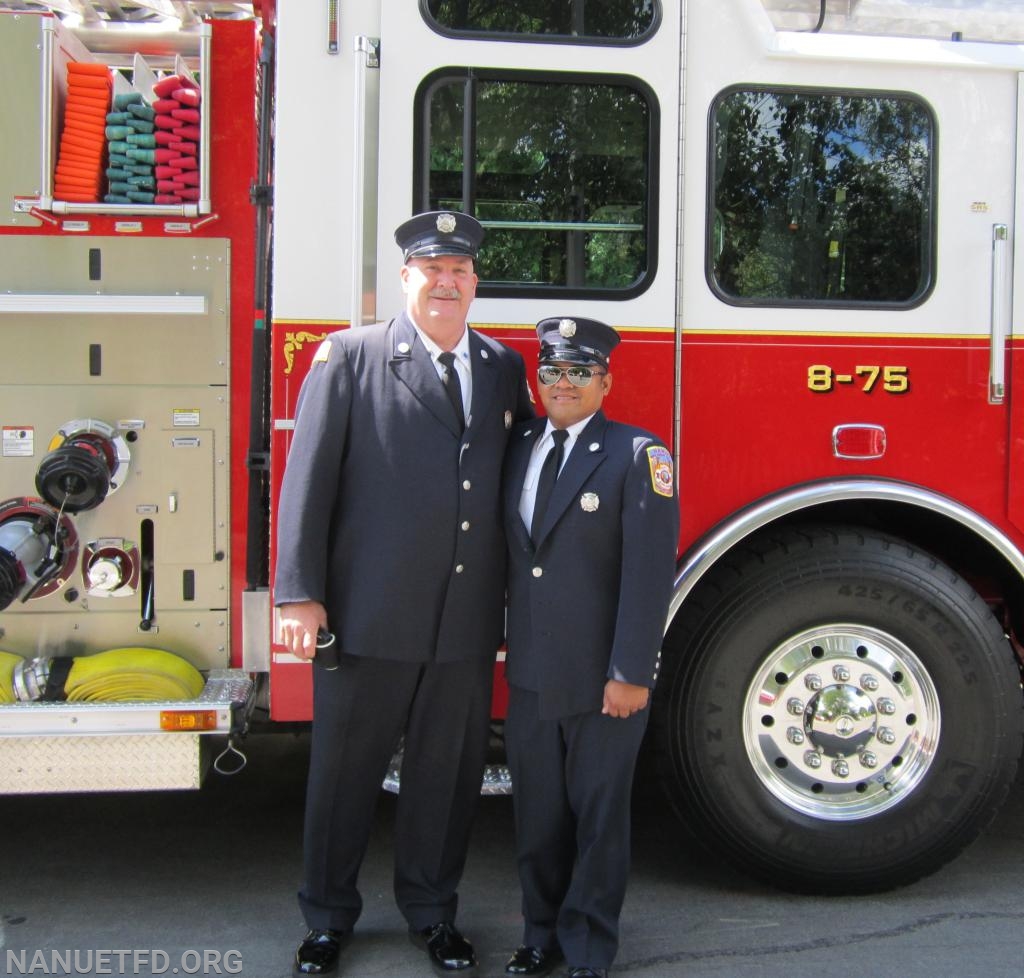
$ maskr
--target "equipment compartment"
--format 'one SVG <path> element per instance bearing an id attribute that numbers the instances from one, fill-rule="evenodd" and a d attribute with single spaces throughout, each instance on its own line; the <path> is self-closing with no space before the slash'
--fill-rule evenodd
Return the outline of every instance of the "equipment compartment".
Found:
<path id="1" fill-rule="evenodd" d="M 51 215 L 93 214 L 159 216 L 190 218 L 210 213 L 210 79 L 211 25 L 203 24 L 191 33 L 161 33 L 134 31 L 71 31 L 52 15 L 0 15 L 0 77 L 5 95 L 0 99 L 0 125 L 36 151 L 9 155 L 0 163 L 0 190 L 13 204 L 15 225 L 31 226 Z"/>

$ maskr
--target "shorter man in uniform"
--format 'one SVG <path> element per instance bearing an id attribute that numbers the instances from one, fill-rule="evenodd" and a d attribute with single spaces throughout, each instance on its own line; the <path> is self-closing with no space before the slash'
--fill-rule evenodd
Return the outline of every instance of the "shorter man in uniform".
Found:
<path id="1" fill-rule="evenodd" d="M 594 320 L 557 318 L 539 322 L 539 393 L 548 417 L 525 422 L 514 431 L 505 468 L 505 520 L 510 553 L 507 676 L 511 692 L 505 731 L 513 782 L 518 866 L 523 893 L 524 939 L 506 966 L 506 975 L 545 976 L 564 960 L 571 978 L 605 978 L 618 949 L 618 923 L 629 871 L 631 789 L 635 762 L 647 722 L 650 691 L 656 682 L 674 572 L 679 520 L 671 455 L 665 446 L 644 430 L 607 420 L 600 407 L 612 384 L 608 357 L 620 338 L 613 328 Z"/>

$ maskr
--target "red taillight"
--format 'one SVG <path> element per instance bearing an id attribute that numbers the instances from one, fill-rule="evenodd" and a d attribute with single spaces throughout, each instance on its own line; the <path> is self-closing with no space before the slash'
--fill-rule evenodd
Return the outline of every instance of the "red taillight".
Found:
<path id="1" fill-rule="evenodd" d="M 886 450 L 886 431 L 881 426 L 866 424 L 848 424 L 835 427 L 832 434 L 833 453 L 837 458 L 862 460 L 879 458 L 883 456 Z"/>

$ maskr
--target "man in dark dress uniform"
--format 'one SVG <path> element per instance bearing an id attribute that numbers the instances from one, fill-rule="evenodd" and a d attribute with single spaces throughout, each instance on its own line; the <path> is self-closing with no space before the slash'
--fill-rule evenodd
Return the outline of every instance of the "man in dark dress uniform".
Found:
<path id="1" fill-rule="evenodd" d="M 618 921 L 629 871 L 631 786 L 636 758 L 647 722 L 649 695 L 659 672 L 661 645 L 673 581 L 679 521 L 671 455 L 665 446 L 645 431 L 606 419 L 600 408 L 612 385 L 608 356 L 620 338 L 612 328 L 590 319 L 546 319 L 537 325 L 540 344 L 538 387 L 546 415 L 516 428 L 506 464 L 505 517 L 510 554 L 507 673 L 510 697 L 505 733 L 513 783 L 518 867 L 523 892 L 524 940 L 504 969 L 508 975 L 547 975 L 564 959 L 571 978 L 604 978 L 618 949 Z"/>
<path id="2" fill-rule="evenodd" d="M 274 601 L 279 606 L 280 640 L 294 655 L 315 661 L 318 631 L 335 633 L 338 668 L 314 668 L 314 716 L 304 835 L 304 880 L 298 899 L 309 930 L 295 954 L 296 975 L 332 975 L 362 908 L 356 880 L 369 836 L 376 799 L 395 748 L 404 733 L 405 748 L 395 834 L 395 896 L 414 943 L 424 948 L 436 973 L 472 975 L 476 962 L 472 946 L 455 927 L 457 892 L 485 761 L 494 659 L 503 637 L 505 569 L 499 478 L 512 424 L 533 415 L 521 356 L 467 327 L 466 316 L 477 285 L 474 262 L 484 231 L 474 218 L 459 213 L 435 212 L 416 216 L 399 227 L 395 236 L 405 258 L 401 273 L 407 309 L 390 323 L 333 332 L 318 350 L 303 386 L 281 494 Z"/>

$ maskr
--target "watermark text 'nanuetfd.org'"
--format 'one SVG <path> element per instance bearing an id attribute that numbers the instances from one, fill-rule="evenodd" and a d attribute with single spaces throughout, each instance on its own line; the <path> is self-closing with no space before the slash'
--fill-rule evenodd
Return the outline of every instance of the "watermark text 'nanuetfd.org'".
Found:
<path id="1" fill-rule="evenodd" d="M 238 975 L 242 973 L 242 956 L 239 950 L 187 950 L 173 957 L 163 950 L 56 950 L 16 951 L 7 949 L 5 963 L 5 976 L 133 975 L 142 976 L 165 975 Z"/>

